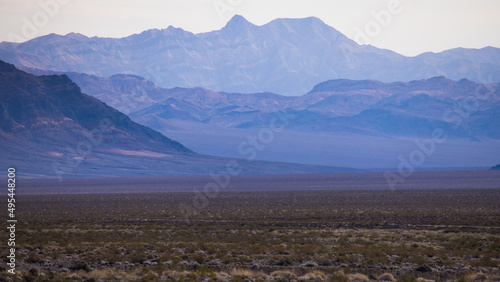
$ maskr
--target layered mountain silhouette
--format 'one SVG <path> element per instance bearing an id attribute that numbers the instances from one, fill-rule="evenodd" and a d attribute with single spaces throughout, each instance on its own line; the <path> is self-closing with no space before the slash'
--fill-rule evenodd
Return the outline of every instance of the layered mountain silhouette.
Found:
<path id="1" fill-rule="evenodd" d="M 182 87 L 201 87 L 218 91 L 243 93 L 270 92 L 286 95 L 299 95 L 309 91 L 315 84 L 332 79 L 370 79 L 385 82 L 418 80 L 438 76 L 445 76 L 454 80 L 465 78 L 479 83 L 500 81 L 500 49 L 491 47 L 480 49 L 457 48 L 439 53 L 426 53 L 413 57 L 406 57 L 397 53 L 367 45 L 359 45 L 317 18 L 291 19 L 277 19 L 261 26 L 256 26 L 240 16 L 235 16 L 220 30 L 205 33 L 195 34 L 173 27 L 161 30 L 155 29 L 122 38 L 90 38 L 80 34 L 71 33 L 64 36 L 52 34 L 21 43 L 0 42 L 0 58 L 17 66 L 59 71 L 85 73 L 100 76 L 109 76 L 119 73 L 135 74 L 144 77 L 165 88 Z"/>
<path id="2" fill-rule="evenodd" d="M 242 94 L 212 91 L 204 88 L 162 88 L 143 78 L 133 75 L 114 75 L 107 78 L 72 72 L 65 73 L 87 93 L 129 115 L 133 120 L 170 136 L 198 152 L 206 154 L 233 157 L 241 157 L 239 146 L 250 137 L 269 127 L 272 120 L 284 114 L 290 119 L 282 131 L 276 133 L 272 141 L 258 157 L 267 160 L 368 168 L 384 168 L 397 167 L 399 155 L 412 152 L 416 148 L 415 141 L 431 138 L 434 129 L 441 129 L 447 136 L 446 144 L 437 148 L 435 153 L 427 159 L 423 167 L 448 167 L 452 166 L 473 167 L 488 167 L 500 157 L 499 110 L 500 84 L 481 84 L 465 79 L 456 81 L 441 77 L 405 82 L 386 83 L 372 80 L 353 80 L 339 79 L 322 82 L 303 95 L 291 97 L 270 93 Z M 37 75 L 50 74 L 62 74 L 57 72 L 25 68 L 26 71 Z"/>
<path id="3" fill-rule="evenodd" d="M 257 129 L 264 127 L 275 114 L 283 111 L 294 117 L 286 129 L 304 132 L 352 133 L 396 137 L 428 137 L 436 127 L 449 132 L 449 138 L 462 138 L 474 140 L 489 139 L 500 139 L 500 129 L 496 125 L 500 124 L 500 84 L 479 84 L 466 79 L 454 81 L 441 76 L 428 79 L 405 82 L 384 83 L 379 81 L 365 80 L 360 81 L 341 79 L 322 82 L 304 95 L 291 97 L 270 93 L 243 94 L 237 93 L 217 92 L 202 88 L 180 88 L 164 89 L 145 79 L 134 75 L 116 75 L 106 78 L 77 73 L 67 73 L 84 91 L 121 111 L 130 115 L 135 121 L 160 131 L 179 130 L 188 130 L 196 124 L 224 128 Z M 25 69 L 29 72 L 40 75 L 55 72 L 31 69 Z M 189 122 L 183 129 L 179 121 Z"/>
<path id="4" fill-rule="evenodd" d="M 13 65 L 0 61 L 0 132 L 3 152 L 0 160 L 3 167 L 15 167 L 20 175 L 52 177 L 81 176 L 115 176 L 185 174 L 207 174 L 224 172 L 229 161 L 242 163 L 238 167 L 241 173 L 296 173 L 319 172 L 353 171 L 349 169 L 266 162 L 237 160 L 200 155 L 188 149 L 181 144 L 168 138 L 156 131 L 134 122 L 127 116 L 93 97 L 83 94 L 78 86 L 65 75 L 35 76 L 16 69 Z"/>

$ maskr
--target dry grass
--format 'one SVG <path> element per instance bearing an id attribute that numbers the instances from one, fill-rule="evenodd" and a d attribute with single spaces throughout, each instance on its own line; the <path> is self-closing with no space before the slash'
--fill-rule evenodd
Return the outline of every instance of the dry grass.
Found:
<path id="1" fill-rule="evenodd" d="M 417 282 L 435 282 L 435 280 L 427 279 L 420 277 L 419 277 L 414 280 Z"/>
<path id="2" fill-rule="evenodd" d="M 203 212 L 186 219 L 178 208 L 179 203 L 192 200 L 193 194 L 186 193 L 154 194 L 76 195 L 18 196 L 22 236 L 19 236 L 18 260 L 19 280 L 63 280 L 80 277 L 97 280 L 139 280 L 194 281 L 205 280 L 232 281 L 236 279 L 269 280 L 289 279 L 343 281 L 357 277 L 354 273 L 365 273 L 374 281 L 385 272 L 391 272 L 398 281 L 415 281 L 415 276 L 439 280 L 481 281 L 486 274 L 486 281 L 497 281 L 500 258 L 500 189 L 479 190 L 399 191 L 394 192 L 358 191 L 235 193 L 220 193 Z M 7 250 L 1 249 L 0 255 L 5 258 Z M 9 277 L 3 273 L 0 279 Z"/>
<path id="3" fill-rule="evenodd" d="M 396 280 L 392 274 L 390 273 L 384 273 L 380 275 L 377 279 L 377 281 L 393 282 L 396 281 Z"/>
<path id="4" fill-rule="evenodd" d="M 92 278 L 96 280 L 103 279 L 108 279 L 113 276 L 113 270 L 109 269 L 98 269 L 96 270 L 92 270 L 89 274 L 88 272 L 88 277 Z"/>
<path id="5" fill-rule="evenodd" d="M 297 277 L 296 273 L 292 271 L 288 270 L 281 270 L 277 271 L 274 271 L 269 275 L 275 279 L 281 279 L 285 281 L 288 281 L 292 279 L 296 279 Z"/>
<path id="6" fill-rule="evenodd" d="M 230 275 L 235 278 L 264 278 L 266 277 L 266 273 L 251 270 L 238 268 L 234 268 L 236 269 L 231 270 Z"/>
<path id="7" fill-rule="evenodd" d="M 464 277 L 463 278 L 462 280 L 466 282 L 470 282 L 485 281 L 496 281 L 494 280 L 489 278 L 486 274 L 482 273 L 475 273 L 473 274 L 469 274 Z"/>
<path id="8" fill-rule="evenodd" d="M 358 273 L 354 273 L 356 274 L 349 274 L 347 275 L 348 281 L 357 282 L 368 282 L 370 281 L 368 277 L 366 275 Z"/>
<path id="9" fill-rule="evenodd" d="M 300 279 L 297 280 L 302 281 L 325 281 L 327 280 L 327 276 L 324 272 L 316 270 L 315 271 L 309 272 L 306 274 L 298 278 Z"/>

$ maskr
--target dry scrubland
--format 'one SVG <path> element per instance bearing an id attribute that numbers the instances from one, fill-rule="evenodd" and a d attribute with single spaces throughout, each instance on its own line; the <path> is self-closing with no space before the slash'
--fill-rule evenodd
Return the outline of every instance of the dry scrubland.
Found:
<path id="1" fill-rule="evenodd" d="M 194 193 L 58 195 L 30 195 L 18 196 L 18 274 L 14 277 L 7 275 L 3 266 L 1 279 L 34 281 L 71 280 L 97 281 L 120 280 L 153 281 L 393 281 L 455 280 L 462 281 L 500 281 L 500 189 L 466 190 L 339 191 L 295 192 L 222 192 L 197 214 L 186 218 L 178 208 L 179 203 L 192 203 Z M 2 258 L 7 256 L 6 248 L 2 248 Z"/>

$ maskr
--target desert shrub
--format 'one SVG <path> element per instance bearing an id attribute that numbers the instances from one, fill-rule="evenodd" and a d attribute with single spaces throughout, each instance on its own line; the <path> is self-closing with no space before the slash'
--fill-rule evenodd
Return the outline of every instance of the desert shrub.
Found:
<path id="1" fill-rule="evenodd" d="M 425 257 L 421 256 L 414 256 L 416 257 L 411 257 L 408 261 L 418 265 L 424 266 L 425 265 L 428 263 Z"/>
<path id="2" fill-rule="evenodd" d="M 283 257 L 285 258 L 280 258 L 276 264 L 276 265 L 283 266 L 292 266 L 294 262 L 292 258 L 288 257 Z"/>
<path id="3" fill-rule="evenodd" d="M 111 270 L 107 269 L 108 270 L 100 269 L 95 269 L 97 270 L 92 270 L 88 275 L 89 277 L 94 279 L 97 280 L 109 279 L 113 274 Z"/>
<path id="4" fill-rule="evenodd" d="M 28 275 L 30 274 L 26 274 L 22 276 L 23 280 L 23 281 L 30 282 L 35 281 L 36 278 L 32 276 Z M 8 280 L 3 280 L 3 279 L 0 281 L 10 281 Z"/>
<path id="5" fill-rule="evenodd" d="M 88 263 L 80 260 L 75 262 L 71 265 L 70 269 L 74 271 L 83 270 L 87 272 L 89 272 L 91 269 Z"/>
<path id="6" fill-rule="evenodd" d="M 420 277 L 419 277 L 414 280 L 417 282 L 435 282 L 435 280 L 431 280 Z"/>
<path id="7" fill-rule="evenodd" d="M 147 260 L 143 253 L 139 252 L 135 252 L 130 255 L 130 261 L 133 263 L 142 263 Z"/>
<path id="8" fill-rule="evenodd" d="M 197 277 L 196 274 L 185 271 L 180 272 L 178 271 L 174 271 L 168 270 L 170 271 L 164 271 L 161 276 L 161 279 L 158 279 L 164 281 L 164 280 L 169 281 L 186 281 L 186 279 L 192 279 Z"/>
<path id="9" fill-rule="evenodd" d="M 194 254 L 193 258 L 196 262 L 200 264 L 204 263 L 206 259 L 205 255 L 201 252 L 198 252 Z"/>
<path id="10" fill-rule="evenodd" d="M 356 274 L 349 274 L 347 275 L 348 281 L 357 282 L 368 282 L 370 281 L 368 277 L 366 275 L 358 273 L 354 273 Z"/>
<path id="11" fill-rule="evenodd" d="M 224 264 L 228 264 L 233 263 L 237 261 L 235 257 L 231 255 L 225 255 L 222 257 L 222 261 Z"/>
<path id="12" fill-rule="evenodd" d="M 40 275 L 40 271 L 39 269 L 35 267 L 36 268 L 31 268 L 28 272 L 30 276 L 36 277 Z"/>
<path id="13" fill-rule="evenodd" d="M 252 271 L 253 270 L 234 268 L 230 273 L 231 276 L 236 279 L 238 278 L 242 279 L 249 278 L 262 278 L 266 276 L 264 273 L 260 272 Z"/>
<path id="14" fill-rule="evenodd" d="M 482 246 L 482 243 L 480 239 L 475 236 L 471 236 L 469 235 L 467 236 L 462 236 L 455 238 L 452 239 L 448 242 L 444 244 L 445 248 L 448 250 L 459 250 L 466 251 L 471 249 L 475 249 Z"/>
<path id="15" fill-rule="evenodd" d="M 498 266 L 498 262 L 493 260 L 490 256 L 481 256 L 480 260 L 471 264 L 474 266 L 483 267 L 494 267 Z"/>
<path id="16" fill-rule="evenodd" d="M 377 279 L 377 281 L 389 281 L 391 282 L 396 281 L 396 280 L 392 274 L 388 273 L 384 273 L 380 275 Z"/>
<path id="17" fill-rule="evenodd" d="M 415 268 L 415 270 L 419 272 L 432 272 L 432 268 L 427 265 L 421 265 Z"/>
<path id="18" fill-rule="evenodd" d="M 280 271 L 275 271 L 270 274 L 274 279 L 279 280 L 286 281 L 290 281 L 291 279 L 295 279 L 297 278 L 296 274 L 292 271 L 286 270 L 278 270 Z"/>
<path id="19" fill-rule="evenodd" d="M 343 270 L 338 271 L 330 272 L 328 276 L 330 277 L 329 281 L 347 282 L 348 280 L 346 275 Z"/>
<path id="20" fill-rule="evenodd" d="M 217 272 L 215 273 L 215 277 L 214 281 L 222 281 L 220 282 L 225 281 L 223 282 L 228 281 L 230 280 L 230 278 L 229 274 L 228 274 L 224 272 Z"/>
<path id="21" fill-rule="evenodd" d="M 467 275 L 461 279 L 460 280 L 467 282 L 484 281 L 488 281 L 488 276 L 483 273 L 474 273 L 476 274 L 471 274 Z"/>
<path id="22" fill-rule="evenodd" d="M 43 262 L 43 260 L 39 255 L 32 251 L 31 250 L 28 254 L 27 258 L 24 260 L 28 263 L 34 263 Z"/>
<path id="23" fill-rule="evenodd" d="M 323 272 L 321 271 L 315 270 L 313 271 L 308 273 L 298 278 L 300 279 L 297 280 L 302 281 L 324 281 L 327 279 L 327 275 Z"/>
<path id="24" fill-rule="evenodd" d="M 157 273 L 151 272 L 147 272 L 142 278 L 143 281 L 158 281 L 159 279 L 159 277 Z M 189 280 L 190 280 L 197 281 L 192 279 L 195 279 L 198 277 L 195 274 L 191 273 L 190 273 L 185 277 Z"/>
<path id="25" fill-rule="evenodd" d="M 412 275 L 403 274 L 398 280 L 398 281 L 403 282 L 415 282 L 418 280 Z"/>
<path id="26" fill-rule="evenodd" d="M 305 267 L 316 267 L 319 265 L 316 262 L 312 261 L 307 261 L 300 266 Z"/>
<path id="27" fill-rule="evenodd" d="M 251 257 L 244 255 L 240 256 L 237 258 L 241 261 L 239 262 L 248 263 L 249 263 L 253 261 L 253 259 Z"/>

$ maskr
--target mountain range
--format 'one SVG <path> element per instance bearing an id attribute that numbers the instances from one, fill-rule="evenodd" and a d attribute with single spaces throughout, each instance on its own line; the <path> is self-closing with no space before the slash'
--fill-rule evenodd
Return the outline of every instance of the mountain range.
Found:
<path id="1" fill-rule="evenodd" d="M 176 174 L 178 175 L 227 173 L 228 164 L 239 173 L 295 173 L 357 171 L 352 169 L 258 161 L 254 160 L 250 161 L 200 155 L 156 131 L 132 121 L 129 117 L 95 98 L 82 93 L 80 88 L 66 75 L 35 76 L 16 69 L 13 65 L 0 61 L 0 130 L 2 153 L 0 160 L 2 167 L 15 167 L 20 175 L 36 177 L 164 175 Z"/>
<path id="2" fill-rule="evenodd" d="M 289 97 L 272 93 L 243 94 L 212 91 L 204 88 L 179 88 L 165 89 L 146 79 L 133 75 L 114 75 L 107 78 L 72 72 L 65 73 L 87 93 L 128 115 L 135 121 L 173 137 L 198 152 L 213 155 L 242 158 L 240 144 L 268 127 L 273 118 L 285 114 L 290 119 L 283 131 L 277 132 L 258 158 L 274 161 L 298 162 L 336 166 L 347 163 L 352 167 L 375 168 L 397 166 L 398 155 L 412 149 L 415 140 L 429 138 L 437 127 L 446 132 L 448 143 L 429 159 L 424 166 L 484 166 L 498 158 L 500 138 L 499 124 L 500 102 L 500 84 L 481 84 L 465 79 L 455 81 L 442 77 L 406 82 L 387 83 L 371 80 L 351 80 L 341 79 L 325 81 L 313 87 L 309 92 L 299 96 Z M 62 73 L 37 69 L 23 68 L 28 72 L 38 75 Z M 465 156 L 456 151 L 467 152 Z"/>
<path id="3" fill-rule="evenodd" d="M 266 92 L 279 93 L 287 96 L 304 94 L 317 84 L 331 79 L 374 80 L 386 82 L 419 80 L 437 76 L 445 76 L 454 80 L 465 78 L 480 83 L 500 82 L 500 49 L 492 47 L 477 49 L 457 48 L 438 53 L 426 53 L 413 57 L 407 57 L 391 51 L 367 45 L 359 45 L 332 27 L 313 17 L 301 19 L 277 19 L 261 26 L 254 25 L 241 16 L 235 16 L 220 30 L 196 34 L 171 26 L 165 29 L 154 29 L 122 38 L 109 38 L 89 37 L 76 33 L 71 33 L 64 36 L 52 34 L 36 38 L 23 43 L 0 42 L 0 59 L 18 66 L 48 70 L 85 73 L 105 77 L 121 73 L 139 75 L 164 88 L 182 87 L 186 88 L 201 87 L 219 92 L 247 93 Z"/>
<path id="4" fill-rule="evenodd" d="M 196 34 L 172 27 L 161 30 L 150 30 L 123 38 L 91 38 L 73 32 L 64 36 L 52 34 L 21 43 L 0 42 L 0 58 L 39 78 L 24 74 L 19 81 L 7 75 L 3 80 L 10 93 L 2 104 L 5 118 L 1 121 L 7 157 L 22 164 L 27 160 L 40 167 L 29 171 L 47 175 L 51 163 L 63 162 L 65 156 L 79 165 L 67 170 L 65 175 L 186 174 L 205 174 L 222 169 L 228 160 L 251 158 L 255 160 L 243 167 L 243 173 L 272 173 L 341 171 L 338 166 L 380 170 L 398 167 L 403 159 L 415 154 L 439 129 L 446 137 L 445 145 L 437 144 L 416 169 L 454 167 L 485 168 L 497 163 L 500 156 L 500 54 L 499 48 L 468 49 L 458 48 L 438 53 L 425 53 L 412 58 L 368 45 L 359 45 L 317 18 L 293 19 L 277 19 L 259 27 L 236 15 L 222 30 Z M 100 133 L 99 124 L 105 115 L 119 128 L 101 136 L 111 144 L 109 148 L 102 141 L 92 148 L 92 156 L 73 156 L 90 131 Z M 68 101 L 48 94 L 72 92 Z M 14 119 L 17 108 L 28 108 L 25 114 Z M 295 165 L 290 163 L 317 165 L 321 167 Z M 7 101 L 20 98 L 13 104 Z"/>
<path id="5" fill-rule="evenodd" d="M 500 129 L 497 125 L 500 121 L 500 83 L 492 84 L 479 84 L 466 79 L 455 81 L 442 77 L 406 82 L 383 83 L 379 81 L 367 80 L 356 81 L 343 79 L 331 80 L 318 84 L 309 92 L 299 96 L 289 97 L 271 93 L 242 94 L 238 93 L 217 92 L 202 88 L 162 88 L 143 78 L 133 75 L 116 75 L 106 78 L 70 72 L 66 74 L 87 93 L 128 115 L 135 121 L 160 131 L 169 130 L 188 130 L 196 124 L 200 126 L 212 126 L 229 129 L 258 129 L 266 126 L 270 119 L 279 112 L 285 112 L 294 118 L 286 129 L 303 132 L 354 133 L 395 137 L 428 137 L 434 128 L 441 128 L 449 133 L 449 137 L 475 140 L 488 139 L 500 139 Z M 37 75 L 46 74 L 54 74 L 58 72 L 24 68 L 29 72 Z M 179 124 L 180 120 L 190 125 L 182 128 Z"/>

